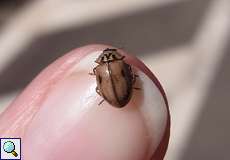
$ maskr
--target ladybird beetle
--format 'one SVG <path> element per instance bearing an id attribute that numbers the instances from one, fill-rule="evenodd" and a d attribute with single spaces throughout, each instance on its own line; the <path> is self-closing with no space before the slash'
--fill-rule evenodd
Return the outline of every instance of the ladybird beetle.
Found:
<path id="1" fill-rule="evenodd" d="M 128 64 L 123 60 L 125 57 L 118 53 L 117 49 L 112 49 L 108 48 L 103 51 L 95 61 L 98 65 L 93 69 L 93 71 L 92 75 L 96 76 L 97 85 L 96 90 L 97 93 L 104 98 L 99 104 L 99 105 L 105 100 L 110 104 L 115 107 L 120 108 L 124 107 L 130 100 L 132 95 L 133 88 L 137 75 L 134 74 L 130 65 Z M 136 88 L 134 89 L 138 89 L 140 88 Z"/>

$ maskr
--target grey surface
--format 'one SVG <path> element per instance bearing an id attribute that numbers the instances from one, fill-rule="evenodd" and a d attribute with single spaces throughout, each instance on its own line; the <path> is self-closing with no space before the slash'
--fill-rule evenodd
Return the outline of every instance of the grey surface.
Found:
<path id="1" fill-rule="evenodd" d="M 139 56 L 149 53 L 157 53 L 157 51 L 182 45 L 189 43 L 193 38 L 199 28 L 201 21 L 209 6 L 210 0 L 197 1 L 189 0 L 187 1 L 182 1 L 156 8 L 152 8 L 134 13 L 121 16 L 106 20 L 101 20 L 98 22 L 86 26 L 69 28 L 69 29 L 50 34 L 40 36 L 35 39 L 21 52 L 8 64 L 0 74 L 0 95 L 9 92 L 23 88 L 44 68 L 58 57 L 74 48 L 93 43 L 101 43 L 110 44 L 114 46 L 121 47 Z M 21 78 L 17 78 L 19 74 Z"/>
<path id="2" fill-rule="evenodd" d="M 196 125 L 194 126 L 193 131 L 190 136 L 190 139 L 188 143 L 184 153 L 182 155 L 181 160 L 229 160 L 230 158 L 229 154 L 230 144 L 230 84 L 229 86 L 230 78 L 230 46 L 229 44 L 225 50 L 225 54 L 220 67 L 209 89 L 208 95 L 203 104 L 203 108 L 196 121 Z"/>

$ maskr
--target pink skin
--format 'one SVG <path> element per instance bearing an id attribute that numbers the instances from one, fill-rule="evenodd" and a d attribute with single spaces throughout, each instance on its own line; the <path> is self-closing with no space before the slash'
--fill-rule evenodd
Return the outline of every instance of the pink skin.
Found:
<path id="1" fill-rule="evenodd" d="M 104 102 L 103 107 L 99 112 L 98 106 L 90 110 L 83 108 L 80 115 L 75 113 L 75 102 L 70 98 L 74 96 L 80 97 L 82 93 L 77 92 L 71 93 L 70 90 L 84 90 L 89 84 L 94 83 L 95 79 L 88 77 L 88 73 L 84 72 L 74 74 L 73 70 L 74 66 L 80 62 L 84 57 L 93 52 L 114 47 L 103 45 L 89 45 L 74 50 L 57 60 L 40 73 L 3 113 L 0 117 L 0 137 L 22 137 L 23 157 L 26 160 L 32 159 L 37 160 L 44 159 L 48 160 L 55 159 L 81 159 L 88 160 L 93 159 L 108 160 L 145 160 L 149 159 L 154 160 L 161 160 L 164 156 L 168 145 L 170 129 L 170 119 L 167 100 L 164 92 L 159 82 L 149 69 L 140 61 L 136 58 L 127 54 L 121 50 L 119 52 L 126 56 L 126 61 L 139 69 L 147 75 L 155 84 L 161 93 L 167 108 L 167 119 L 166 128 L 159 144 L 149 157 L 148 155 L 149 139 L 146 137 L 147 133 L 145 123 L 140 113 L 136 111 L 132 104 L 122 110 L 114 108 Z M 89 103 L 97 104 L 102 98 L 98 96 L 94 96 L 94 102 L 85 102 L 87 106 L 91 106 Z M 55 100 L 51 99 L 56 96 Z"/>

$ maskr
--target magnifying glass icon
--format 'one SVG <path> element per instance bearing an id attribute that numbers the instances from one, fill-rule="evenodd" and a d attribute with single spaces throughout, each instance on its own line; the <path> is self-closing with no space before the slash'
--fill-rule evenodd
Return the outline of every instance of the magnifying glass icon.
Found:
<path id="1" fill-rule="evenodd" d="M 14 156 L 17 157 L 18 155 L 16 151 L 15 150 L 15 146 L 13 142 L 11 141 L 7 141 L 3 144 L 3 148 L 5 152 L 10 153 Z"/>

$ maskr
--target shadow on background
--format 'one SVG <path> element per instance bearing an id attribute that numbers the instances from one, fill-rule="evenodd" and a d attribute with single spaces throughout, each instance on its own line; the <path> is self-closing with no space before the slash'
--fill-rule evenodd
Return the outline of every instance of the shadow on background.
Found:
<path id="1" fill-rule="evenodd" d="M 4 25 L 5 22 L 10 18 L 20 9 L 26 4 L 27 4 L 28 0 L 0 0 L 0 30 L 3 24 Z"/>
<path id="2" fill-rule="evenodd" d="M 40 71 L 57 58 L 74 48 L 93 43 L 104 43 L 119 47 L 123 47 L 130 52 L 144 54 L 189 43 L 193 38 L 200 25 L 203 16 L 209 5 L 210 0 L 195 1 L 190 0 L 171 4 L 163 7 L 154 8 L 122 16 L 77 28 L 72 28 L 48 35 L 44 35 L 36 38 L 33 42 L 10 63 L 0 75 L 0 94 L 1 94 L 25 87 Z"/>
<path id="3" fill-rule="evenodd" d="M 230 78 L 230 74 L 229 70 L 230 68 L 230 46 L 229 44 L 226 50 L 225 55 L 221 63 L 222 65 L 217 73 L 213 82 L 209 88 L 209 93 L 206 99 L 203 107 L 203 111 L 201 113 L 191 134 L 189 142 L 185 151 L 180 159 L 183 160 L 229 160 L 230 142 L 229 136 L 230 134 L 229 116 L 230 116 L 230 84 L 229 86 Z M 230 37 L 228 41 L 230 43 Z"/>

